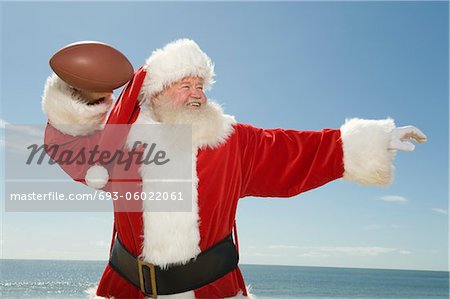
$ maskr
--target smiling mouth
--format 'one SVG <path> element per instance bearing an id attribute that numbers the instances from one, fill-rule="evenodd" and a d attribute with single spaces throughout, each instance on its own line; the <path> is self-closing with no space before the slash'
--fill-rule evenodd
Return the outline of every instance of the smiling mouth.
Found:
<path id="1" fill-rule="evenodd" d="M 201 107 L 201 103 L 199 102 L 188 102 L 187 105 L 189 108 L 199 108 Z"/>

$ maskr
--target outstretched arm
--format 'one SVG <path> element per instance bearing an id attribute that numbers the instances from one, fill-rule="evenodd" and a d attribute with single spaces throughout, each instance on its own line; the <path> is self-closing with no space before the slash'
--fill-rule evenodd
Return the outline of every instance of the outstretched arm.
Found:
<path id="1" fill-rule="evenodd" d="M 413 127 L 396 128 L 393 119 L 379 120 L 350 119 L 338 130 L 325 129 L 321 131 L 303 131 L 274 129 L 264 130 L 245 125 L 238 125 L 242 150 L 243 186 L 243 196 L 264 196 L 283 197 L 292 196 L 320 186 L 335 179 L 342 177 L 346 180 L 368 185 L 385 186 L 389 185 L 393 180 L 394 168 L 392 163 L 395 156 L 396 150 L 403 150 L 405 146 L 409 146 L 407 139 L 412 138 L 422 143 L 427 139 L 419 130 Z"/>

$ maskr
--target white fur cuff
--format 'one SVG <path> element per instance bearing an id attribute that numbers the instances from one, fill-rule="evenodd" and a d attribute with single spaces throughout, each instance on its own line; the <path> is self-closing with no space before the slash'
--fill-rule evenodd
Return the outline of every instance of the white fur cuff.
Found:
<path id="1" fill-rule="evenodd" d="M 50 124 L 63 133 L 74 136 L 82 136 L 89 135 L 102 128 L 106 115 L 112 103 L 112 99 L 108 99 L 104 103 L 90 106 L 83 103 L 81 98 L 74 96 L 71 87 L 54 74 L 47 79 L 42 100 L 42 108 L 49 120 Z"/>
<path id="2" fill-rule="evenodd" d="M 343 144 L 344 162 L 345 171 L 343 177 L 344 179 L 357 182 L 361 184 L 365 184 L 381 186 L 387 186 L 392 182 L 394 173 L 394 166 L 391 164 L 395 156 L 395 151 L 389 151 L 390 135 L 395 126 L 393 119 L 379 120 L 367 120 L 354 118 L 347 120 L 341 128 L 341 136 Z"/>

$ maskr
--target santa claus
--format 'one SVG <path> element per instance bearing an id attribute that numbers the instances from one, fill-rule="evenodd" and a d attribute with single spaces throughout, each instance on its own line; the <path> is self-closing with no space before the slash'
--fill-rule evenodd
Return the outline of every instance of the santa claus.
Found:
<path id="1" fill-rule="evenodd" d="M 410 139 L 422 143 L 426 140 L 425 135 L 412 126 L 397 128 L 392 119 L 378 120 L 348 119 L 340 129 L 325 129 L 321 131 L 303 131 L 276 129 L 262 129 L 237 122 L 233 116 L 225 114 L 220 106 L 206 97 L 204 89 L 214 84 L 214 64 L 193 40 L 182 39 L 175 41 L 152 53 L 142 68 L 137 71 L 116 103 L 110 118 L 115 118 L 115 123 L 133 123 L 122 147 L 129 149 L 137 142 L 152 144 L 151 138 L 137 129 L 136 124 L 190 124 L 192 128 L 192 208 L 191 212 L 152 212 L 151 207 L 144 200 L 141 212 L 114 211 L 114 231 L 109 262 L 95 291 L 99 297 L 130 298 L 158 297 L 163 298 L 231 298 L 250 297 L 238 266 L 237 236 L 232 237 L 235 226 L 235 216 L 239 199 L 248 196 L 275 197 L 291 197 L 339 178 L 364 184 L 387 186 L 393 179 L 392 161 L 397 150 L 411 151 L 415 148 Z M 63 148 L 89 147 L 116 139 L 105 133 L 103 126 L 113 101 L 111 93 L 95 93 L 75 89 L 54 75 L 47 79 L 42 105 L 48 119 L 45 140 L 46 145 L 57 145 Z M 116 192 L 152 191 L 146 180 L 151 170 L 149 165 L 138 165 L 121 174 L 124 169 L 107 169 L 101 166 L 74 163 L 60 166 L 72 177 L 93 187 Z M 111 178 L 122 175 L 134 179 L 126 184 L 118 184 Z"/>

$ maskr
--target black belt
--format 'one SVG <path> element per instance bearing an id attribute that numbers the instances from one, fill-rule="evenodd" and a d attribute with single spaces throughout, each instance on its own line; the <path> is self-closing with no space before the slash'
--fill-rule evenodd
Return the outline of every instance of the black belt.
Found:
<path id="1" fill-rule="evenodd" d="M 237 250 L 230 235 L 198 255 L 195 259 L 191 259 L 188 263 L 181 265 L 174 265 L 164 269 L 150 263 L 145 262 L 131 254 L 123 245 L 117 237 L 115 240 L 111 253 L 109 263 L 111 267 L 125 279 L 139 289 L 147 296 L 155 298 L 159 295 L 167 295 L 185 292 L 199 288 L 216 280 L 233 270 L 238 265 L 238 257 Z"/>

